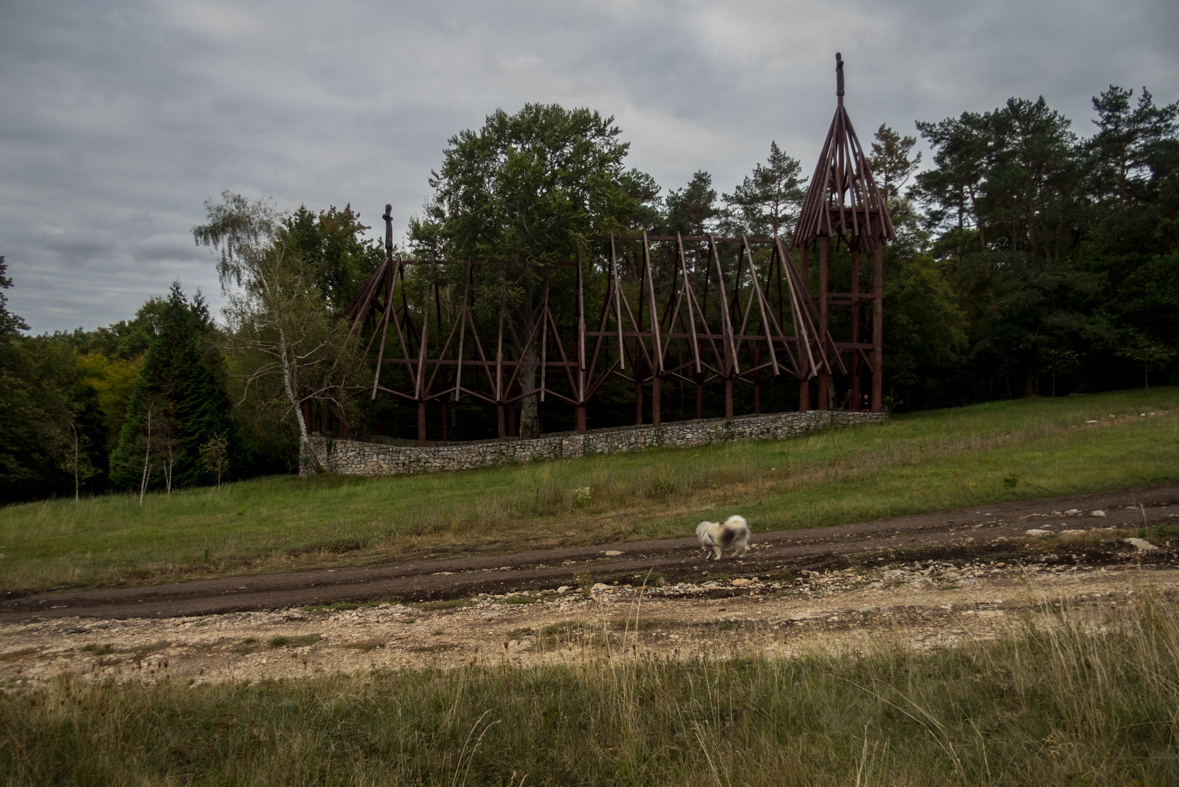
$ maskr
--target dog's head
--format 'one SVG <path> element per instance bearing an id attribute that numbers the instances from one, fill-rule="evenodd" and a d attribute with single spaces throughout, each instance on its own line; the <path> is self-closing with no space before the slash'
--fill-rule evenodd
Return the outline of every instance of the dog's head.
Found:
<path id="1" fill-rule="evenodd" d="M 696 534 L 702 548 L 708 548 L 715 543 L 715 531 L 720 527 L 718 523 L 704 520 L 697 525 Z"/>

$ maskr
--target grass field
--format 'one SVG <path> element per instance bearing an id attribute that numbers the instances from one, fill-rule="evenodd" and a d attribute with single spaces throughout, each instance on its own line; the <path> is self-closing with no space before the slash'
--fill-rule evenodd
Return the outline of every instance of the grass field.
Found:
<path id="1" fill-rule="evenodd" d="M 1050 399 L 1032 399 L 897 416 L 885 425 L 828 430 L 794 440 L 647 452 L 425 476 L 382 479 L 269 477 L 204 489 L 149 495 L 141 508 L 135 495 L 41 502 L 0 508 L 0 593 L 129 585 L 224 574 L 372 564 L 418 557 L 492 552 L 690 535 L 698 519 L 740 511 L 756 531 L 807 528 L 1000 501 L 1179 481 L 1179 387 Z"/>
<path id="2" fill-rule="evenodd" d="M 1137 594 L 1098 629 L 1088 609 L 1045 605 L 1049 621 L 997 642 L 976 642 L 949 652 L 918 654 L 884 636 L 869 653 L 770 661 L 736 650 L 693 661 L 620 658 L 561 666 L 381 672 L 294 680 L 190 685 L 166 679 L 150 684 L 65 676 L 39 688 L 18 681 L 0 687 L 0 784 L 11 785 L 715 785 L 1147 785 L 1179 783 L 1179 615 L 1173 599 Z M 132 495 L 16 506 L 0 510 L 0 579 L 4 591 L 140 583 L 161 579 L 314 566 L 362 565 L 394 559 L 393 544 L 414 554 L 455 554 L 689 534 L 700 516 L 740 510 L 757 530 L 803 528 L 990 502 L 1179 481 L 1179 388 L 1043 400 L 1029 400 L 902 416 L 883 426 L 827 431 L 799 440 L 617 456 L 435 476 L 384 480 L 269 478 L 147 499 L 142 509 Z"/>
<path id="3" fill-rule="evenodd" d="M 678 662 L 628 660 L 524 669 L 507 667 L 369 673 L 353 676 L 189 686 L 166 680 L 150 685 L 61 678 L 42 689 L 0 693 L 0 782 L 10 785 L 574 785 L 1174 785 L 1179 781 L 1179 620 L 1173 603 L 1141 595 L 1117 621 L 1096 631 L 1082 609 L 1052 608 L 1050 622 L 999 642 L 970 644 L 954 651 L 924 655 L 882 641 L 867 655 L 813 656 L 775 662 L 721 653 L 732 658 Z"/>

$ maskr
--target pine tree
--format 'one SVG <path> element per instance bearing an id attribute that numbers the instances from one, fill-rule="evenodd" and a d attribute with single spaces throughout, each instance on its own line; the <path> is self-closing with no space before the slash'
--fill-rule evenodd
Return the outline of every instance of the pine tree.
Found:
<path id="1" fill-rule="evenodd" d="M 752 176 L 748 176 L 734 190 L 733 194 L 723 194 L 722 198 L 728 206 L 728 231 L 735 235 L 745 233 L 755 236 L 778 237 L 790 232 L 806 195 L 806 179 L 802 174 L 799 162 L 783 153 L 775 142 L 771 142 L 770 154 L 765 165 L 756 164 Z"/>
<path id="2" fill-rule="evenodd" d="M 668 229 L 672 232 L 679 232 L 685 235 L 701 236 L 714 230 L 717 217 L 721 215 L 721 211 L 716 205 L 717 192 L 712 187 L 712 179 L 710 173 L 698 170 L 685 188 L 670 191 L 666 201 Z"/>

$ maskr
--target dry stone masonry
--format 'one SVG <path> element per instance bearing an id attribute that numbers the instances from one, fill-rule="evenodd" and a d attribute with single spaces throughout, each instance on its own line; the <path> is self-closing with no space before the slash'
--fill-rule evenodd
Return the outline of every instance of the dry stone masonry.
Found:
<path id="1" fill-rule="evenodd" d="M 640 451 L 653 447 L 698 447 L 715 443 L 786 439 L 829 426 L 850 426 L 885 422 L 885 414 L 853 411 L 811 411 L 742 416 L 731 419 L 708 419 L 669 423 L 659 426 L 639 426 L 594 430 L 583 435 L 575 433 L 558 433 L 531 440 L 512 439 L 455 443 L 430 443 L 423 447 L 386 441 L 381 443 L 338 439 L 329 435 L 319 434 L 311 436 L 311 446 L 325 471 L 346 475 L 373 476 L 405 475 L 477 468 L 500 464 L 575 458 L 587 455 Z"/>

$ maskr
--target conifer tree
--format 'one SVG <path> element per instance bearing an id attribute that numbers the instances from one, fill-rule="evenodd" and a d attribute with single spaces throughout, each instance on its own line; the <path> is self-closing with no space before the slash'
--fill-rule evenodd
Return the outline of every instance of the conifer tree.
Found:
<path id="1" fill-rule="evenodd" d="M 208 483 L 213 480 L 200 458 L 200 446 L 219 433 L 228 435 L 231 476 L 241 471 L 240 441 L 230 417 L 230 403 L 216 368 L 217 356 L 204 349 L 213 329 L 207 308 L 199 296 L 190 304 L 176 281 L 172 288 L 155 337 L 148 349 L 138 382 L 131 396 L 119 442 L 111 458 L 111 480 L 119 486 L 133 487 L 140 483 L 146 464 L 149 475 L 156 463 L 171 462 L 171 485 L 180 488 Z M 164 434 L 173 442 L 154 451 L 148 445 L 147 414 L 150 407 L 152 411 L 152 441 Z"/>
<path id="2" fill-rule="evenodd" d="M 797 160 L 783 153 L 775 142 L 771 142 L 770 154 L 765 164 L 756 164 L 752 176 L 747 176 L 734 190 L 733 194 L 723 194 L 722 198 L 728 206 L 727 231 L 735 235 L 746 233 L 754 236 L 773 237 L 784 236 L 791 231 L 806 194 L 806 179 Z"/>

